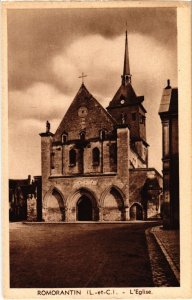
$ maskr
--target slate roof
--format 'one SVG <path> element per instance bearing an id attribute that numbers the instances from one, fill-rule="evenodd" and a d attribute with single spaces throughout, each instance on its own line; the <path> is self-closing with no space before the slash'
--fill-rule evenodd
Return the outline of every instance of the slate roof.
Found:
<path id="1" fill-rule="evenodd" d="M 159 110 L 159 114 L 166 113 L 178 113 L 178 88 L 172 88 L 169 86 L 163 90 L 163 94 L 161 100 L 160 108 Z"/>
<path id="2" fill-rule="evenodd" d="M 132 83 L 129 83 L 126 85 L 121 84 L 121 85 L 113 98 L 110 102 L 108 108 L 110 108 L 118 106 L 122 106 L 120 102 L 123 98 L 125 101 L 126 102 L 122 105 L 125 106 L 140 104 L 144 101 L 144 97 L 142 96 L 137 96 L 131 84 Z"/>
<path id="3" fill-rule="evenodd" d="M 122 106 L 126 107 L 127 106 L 140 104 L 142 109 L 146 112 L 144 108 L 141 103 L 144 101 L 144 96 L 137 96 L 132 86 L 131 81 L 131 77 L 129 59 L 128 46 L 128 42 L 127 31 L 126 29 L 125 46 L 124 62 L 123 71 L 123 75 L 121 76 L 122 80 L 121 85 L 117 91 L 113 98 L 110 102 L 108 107 L 106 108 L 109 109 L 115 107 Z M 122 105 L 121 100 L 125 101 Z"/>
<path id="4" fill-rule="evenodd" d="M 129 59 L 128 48 L 128 44 L 127 29 L 126 31 L 125 46 L 124 62 L 123 73 L 124 75 L 129 74 L 130 76 L 130 70 Z"/>

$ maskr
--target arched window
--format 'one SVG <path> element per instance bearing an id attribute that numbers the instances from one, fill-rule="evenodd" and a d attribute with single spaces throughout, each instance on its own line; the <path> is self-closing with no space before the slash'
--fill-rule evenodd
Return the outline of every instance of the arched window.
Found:
<path id="1" fill-rule="evenodd" d="M 84 141 L 85 139 L 85 135 L 86 135 L 85 131 L 81 131 L 80 134 L 80 140 Z"/>
<path id="2" fill-rule="evenodd" d="M 100 152 L 98 148 L 96 146 L 94 149 L 93 147 L 92 154 L 92 162 L 94 166 L 98 166 L 100 163 Z"/>
<path id="3" fill-rule="evenodd" d="M 71 166 L 75 166 L 76 164 L 76 151 L 73 149 L 72 148 L 69 152 L 69 165 Z"/>
<path id="4" fill-rule="evenodd" d="M 67 135 L 68 137 L 67 133 L 64 132 L 62 135 L 62 142 L 64 145 L 67 141 Z"/>

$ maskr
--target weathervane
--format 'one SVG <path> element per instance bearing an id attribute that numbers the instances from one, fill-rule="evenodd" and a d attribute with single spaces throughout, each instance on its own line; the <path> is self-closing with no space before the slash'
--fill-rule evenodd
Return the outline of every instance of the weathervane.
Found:
<path id="1" fill-rule="evenodd" d="M 82 75 L 77 78 L 82 78 L 82 83 L 83 85 L 84 81 L 83 79 L 88 76 L 86 75 L 82 72 Z"/>

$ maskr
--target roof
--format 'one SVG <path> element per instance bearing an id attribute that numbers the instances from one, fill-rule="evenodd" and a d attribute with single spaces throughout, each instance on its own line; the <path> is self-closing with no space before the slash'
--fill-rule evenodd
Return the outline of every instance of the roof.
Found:
<path id="1" fill-rule="evenodd" d="M 124 60 L 123 75 L 127 75 L 126 74 L 130 75 L 130 69 L 129 62 L 128 47 L 128 40 L 127 35 L 127 31 L 126 29 L 126 33 L 125 46 L 125 51 Z"/>
<path id="2" fill-rule="evenodd" d="M 144 100 L 144 96 L 142 96 L 138 97 L 135 92 L 131 84 L 131 78 L 129 61 L 128 46 L 128 42 L 127 31 L 126 29 L 125 44 L 124 64 L 123 67 L 123 75 L 121 76 L 122 80 L 121 86 L 120 86 L 112 100 L 107 108 L 108 109 L 119 106 L 127 106 L 141 104 Z M 124 100 L 124 103 L 121 102 L 121 100 Z M 141 107 L 145 110 L 143 106 Z"/>
<path id="3" fill-rule="evenodd" d="M 87 89 L 83 83 L 62 120 L 54 135 L 53 140 L 54 142 L 61 141 L 61 137 L 63 133 L 67 133 L 68 137 L 68 140 L 72 140 L 79 139 L 79 133 L 82 129 L 86 131 L 86 138 L 91 138 L 99 136 L 99 130 L 104 129 L 108 131 L 108 132 L 113 131 L 114 127 L 117 123 L 112 117 L 102 106 L 90 93 Z M 79 108 L 86 108 L 86 115 L 84 116 L 79 115 Z"/>
<path id="4" fill-rule="evenodd" d="M 168 87 L 163 90 L 163 94 L 161 100 L 160 108 L 159 110 L 159 114 L 166 113 L 178 113 L 178 88 L 174 88 Z"/>
<path id="5" fill-rule="evenodd" d="M 121 85 L 110 103 L 108 107 L 109 108 L 120 106 L 127 106 L 140 104 L 144 101 L 144 97 L 142 96 L 137 96 L 131 84 L 132 83 L 127 83 L 127 85 L 125 85 L 121 84 Z M 125 101 L 123 105 L 121 104 L 121 100 L 123 100 Z"/>
<path id="6" fill-rule="evenodd" d="M 155 172 L 155 173 L 157 177 L 162 179 L 163 177 L 156 169 L 152 167 L 147 167 L 149 168 L 140 168 L 130 169 L 130 172 L 147 172 L 145 173 L 150 172 Z"/>

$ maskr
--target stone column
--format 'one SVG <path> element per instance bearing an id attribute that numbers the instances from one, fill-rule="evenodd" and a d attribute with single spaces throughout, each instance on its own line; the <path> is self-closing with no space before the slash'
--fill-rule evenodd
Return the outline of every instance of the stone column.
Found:
<path id="1" fill-rule="evenodd" d="M 129 207 L 126 207 L 125 210 L 125 221 L 131 220 L 130 219 L 130 212 Z"/>

